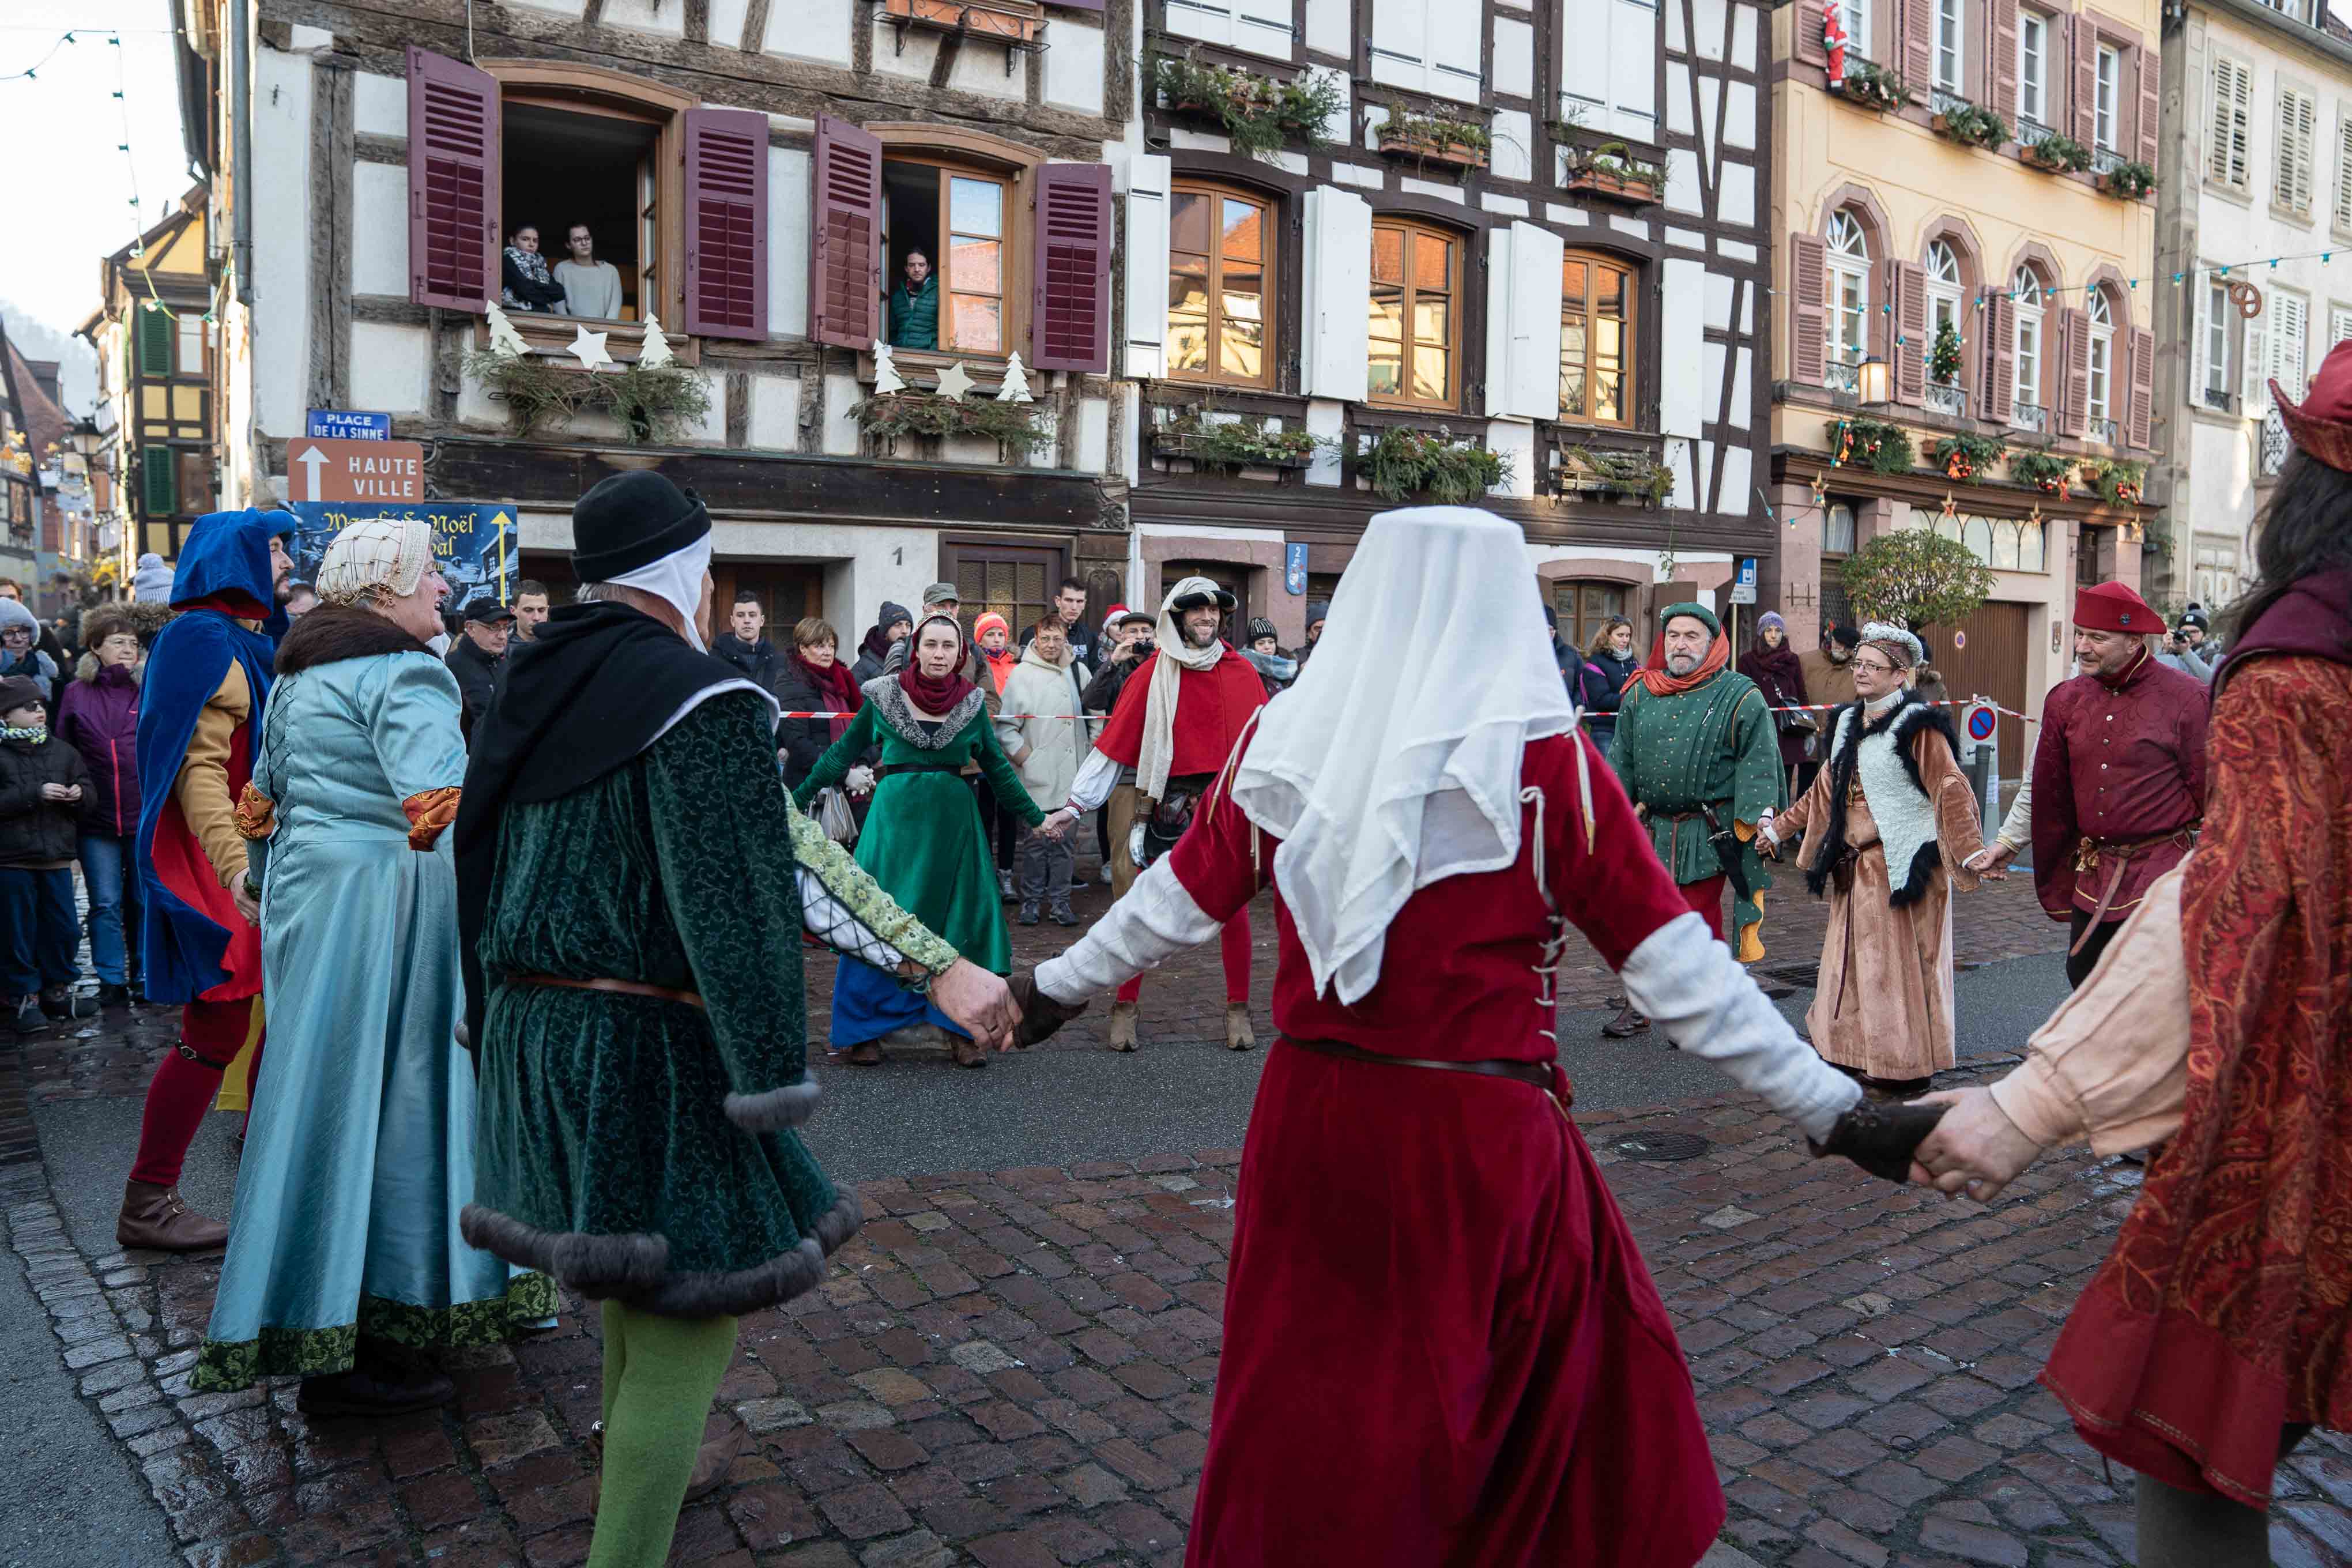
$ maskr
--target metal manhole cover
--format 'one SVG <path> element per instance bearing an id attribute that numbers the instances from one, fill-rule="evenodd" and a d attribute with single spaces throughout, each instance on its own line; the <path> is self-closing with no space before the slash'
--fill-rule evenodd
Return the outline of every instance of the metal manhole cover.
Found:
<path id="1" fill-rule="evenodd" d="M 1784 964 L 1763 969 L 1759 972 L 1779 982 L 1799 989 L 1817 989 L 1819 985 L 1819 963 Z"/>
<path id="2" fill-rule="evenodd" d="M 1693 1134 L 1671 1131 L 1656 1131 L 1632 1135 L 1615 1141 L 1612 1146 L 1613 1152 L 1625 1158 L 1639 1161 L 1662 1162 L 1680 1162 L 1694 1159 L 1706 1152 L 1711 1145 L 1706 1139 Z"/>

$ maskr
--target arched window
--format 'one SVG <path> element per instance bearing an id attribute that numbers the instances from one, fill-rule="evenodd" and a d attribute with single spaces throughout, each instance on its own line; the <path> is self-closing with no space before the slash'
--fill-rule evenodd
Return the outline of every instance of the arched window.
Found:
<path id="1" fill-rule="evenodd" d="M 1561 311 L 1560 416 L 1563 420 L 1626 424 L 1634 403 L 1632 382 L 1636 281 L 1632 267 L 1612 257 L 1570 251 L 1564 259 Z"/>
<path id="2" fill-rule="evenodd" d="M 2019 570 L 2021 549 L 2020 539 L 2021 524 L 2017 521 L 2002 520 L 1994 523 L 1991 565 L 1998 570 Z"/>
<path id="3" fill-rule="evenodd" d="M 1369 392 L 1372 402 L 1451 410 L 1457 400 L 1456 348 L 1460 285 L 1457 274 L 1460 242 L 1451 232 L 1409 220 L 1382 218 L 1373 224 L 1370 297 Z"/>
<path id="4" fill-rule="evenodd" d="M 2113 442 L 2114 433 L 2111 410 L 2115 328 L 2112 308 L 2105 289 L 2095 287 L 2088 294 L 2086 303 L 2090 342 L 2089 348 L 2088 414 L 2092 424 L 2092 438 Z"/>
<path id="5" fill-rule="evenodd" d="M 2020 266 L 2012 279 L 2016 326 L 2013 349 L 2015 409 L 2012 422 L 2040 428 L 2044 421 L 2042 397 L 2042 349 L 2044 317 L 2042 284 L 2032 266 Z"/>
<path id="6" fill-rule="evenodd" d="M 1983 517 L 1971 515 L 1967 519 L 1962 540 L 1970 552 L 1981 562 L 1990 565 L 1993 552 L 1991 522 Z"/>
<path id="7" fill-rule="evenodd" d="M 1962 280 L 1958 258 L 1949 245 L 1941 238 L 1928 242 L 1924 258 L 1928 305 L 1929 351 L 1932 362 L 1933 345 L 1940 339 L 1943 328 L 1949 326 L 1957 336 L 1965 336 L 1960 311 Z M 1957 384 L 1958 370 L 1940 379 L 1942 384 Z"/>
<path id="8" fill-rule="evenodd" d="M 1858 366 L 1867 353 L 1870 299 L 1871 259 L 1865 233 L 1856 216 L 1843 208 L 1832 216 L 1828 227 L 1828 270 L 1827 358 L 1832 365 Z"/>
<path id="9" fill-rule="evenodd" d="M 2046 570 L 2045 556 L 2045 524 L 2028 521 L 2020 524 L 2020 554 L 2019 570 L 2041 574 Z"/>

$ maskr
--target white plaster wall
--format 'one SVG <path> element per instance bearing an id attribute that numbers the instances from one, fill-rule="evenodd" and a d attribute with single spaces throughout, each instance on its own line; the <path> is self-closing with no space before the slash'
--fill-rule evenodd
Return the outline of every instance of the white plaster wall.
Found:
<path id="1" fill-rule="evenodd" d="M 697 373 L 709 393 L 709 406 L 698 426 L 690 426 L 682 431 L 680 438 L 684 444 L 722 446 L 726 445 L 727 403 L 724 375 L 718 370 L 705 369 Z"/>
<path id="2" fill-rule="evenodd" d="M 905 53 L 898 53 L 890 27 L 878 21 L 872 25 L 871 56 L 873 69 L 878 73 L 929 80 L 941 43 L 937 35 L 910 29 L 905 37 Z M 772 11 L 770 39 L 775 38 L 775 13 Z M 998 69 L 1002 68 L 1000 53 Z"/>
<path id="3" fill-rule="evenodd" d="M 1338 442 L 1344 434 L 1347 404 L 1334 399 L 1311 399 L 1307 406 L 1302 426 L 1308 433 L 1336 444 L 1318 449 L 1303 477 L 1306 484 L 1331 487 L 1340 484 L 1342 466 Z"/>
<path id="4" fill-rule="evenodd" d="M 948 86 L 976 94 L 1015 100 L 1025 100 L 1027 90 L 1025 61 L 1016 54 L 1011 70 L 1007 72 L 1003 49 L 969 42 L 957 57 L 950 69 Z M 886 29 L 877 28 L 876 64 L 894 45 L 885 43 Z M 913 56 L 911 34 L 908 58 Z"/>
<path id="5" fill-rule="evenodd" d="M 684 37 L 684 0 L 607 0 L 601 14 L 603 25 L 625 28 L 672 38 Z"/>
<path id="6" fill-rule="evenodd" d="M 822 449 L 826 455 L 853 456 L 857 453 L 860 431 L 848 411 L 862 398 L 863 391 L 853 375 L 834 373 L 824 377 L 824 410 L 822 427 Z"/>
<path id="7" fill-rule="evenodd" d="M 410 292 L 407 207 L 408 170 L 404 166 L 364 162 L 353 163 L 350 186 L 352 205 L 352 249 L 349 260 L 350 284 L 352 293 L 407 297 Z"/>
<path id="8" fill-rule="evenodd" d="M 791 4 L 771 6 L 763 46 L 766 52 L 846 66 L 852 62 L 852 16 L 856 0 L 793 0 Z M 887 40 L 877 55 L 877 66 L 888 52 Z"/>
<path id="9" fill-rule="evenodd" d="M 309 272 L 311 256 L 308 166 L 313 66 L 309 58 L 289 56 L 265 47 L 256 50 L 252 127 L 254 247 L 253 381 L 259 434 L 298 437 L 303 428 L 309 359 Z"/>
<path id="10" fill-rule="evenodd" d="M 402 415 L 421 413 L 428 407 L 432 338 L 423 328 L 373 322 L 353 322 L 351 328 L 350 393 L 352 407 Z"/>
<path id="11" fill-rule="evenodd" d="M 708 37 L 713 46 L 723 47 L 740 47 L 749 8 L 749 0 L 710 0 Z"/>
<path id="12" fill-rule="evenodd" d="M 1067 12 L 1057 12 L 1049 25 L 1044 63 L 1043 96 L 1046 102 L 1091 114 L 1100 114 L 1104 103 L 1105 41 L 1103 30 Z M 1015 81 L 1025 81 L 1025 72 L 1016 66 Z"/>
<path id="13" fill-rule="evenodd" d="M 1352 18 L 1349 0 L 1307 0 L 1306 24 L 1306 46 L 1311 51 L 1338 56 L 1352 54 Z"/>
<path id="14" fill-rule="evenodd" d="M 772 148 L 769 149 L 769 331 L 772 336 L 804 336 L 809 332 L 810 155 L 802 150 Z"/>
<path id="15" fill-rule="evenodd" d="M 1757 98 L 1754 84 L 1735 80 L 1728 85 L 1723 132 L 1727 148 L 1752 151 L 1756 146 Z"/>
<path id="16" fill-rule="evenodd" d="M 751 448 L 787 451 L 799 449 L 799 416 L 803 382 L 799 377 L 755 374 L 751 380 L 747 443 Z"/>
<path id="17" fill-rule="evenodd" d="M 1079 400 L 1076 467 L 1081 471 L 1092 474 L 1104 473 L 1109 467 L 1108 436 L 1109 423 L 1109 403 L 1106 398 L 1088 397 Z"/>
<path id="18" fill-rule="evenodd" d="M 1754 226 L 1757 223 L 1755 171 L 1753 165 L 1727 160 L 1722 165 L 1717 191 L 1718 203 L 1717 218 L 1723 223 L 1744 226 Z"/>
<path id="19" fill-rule="evenodd" d="M 1491 171 L 1496 178 L 1525 181 L 1533 177 L 1532 151 L 1534 146 L 1531 116 L 1525 110 L 1507 110 L 1496 112 L 1492 130 Z"/>
<path id="20" fill-rule="evenodd" d="M 1534 493 L 1538 460 L 1533 424 L 1517 420 L 1495 420 L 1488 423 L 1486 438 L 1488 449 L 1507 458 L 1509 468 L 1503 482 L 1488 491 L 1496 496 L 1528 499 Z"/>
<path id="21" fill-rule="evenodd" d="M 1728 63 L 1736 68 L 1753 71 L 1759 68 L 1758 46 L 1760 11 L 1755 6 L 1744 4 L 1735 6 L 1732 17 L 1733 41 Z"/>
<path id="22" fill-rule="evenodd" d="M 1694 216 L 1703 216 L 1704 209 L 1696 153 L 1688 149 L 1669 149 L 1666 154 L 1667 176 L 1664 202 L 1670 211 Z"/>
<path id="23" fill-rule="evenodd" d="M 354 131 L 361 134 L 407 135 L 407 93 L 405 78 L 357 71 L 353 77 Z"/>

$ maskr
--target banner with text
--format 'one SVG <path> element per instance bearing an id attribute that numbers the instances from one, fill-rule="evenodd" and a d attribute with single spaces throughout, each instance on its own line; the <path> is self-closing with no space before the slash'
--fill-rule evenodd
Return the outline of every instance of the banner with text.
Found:
<path id="1" fill-rule="evenodd" d="M 515 555 L 519 548 L 515 521 L 518 510 L 510 504 L 457 501 L 429 501 L 407 503 L 295 503 L 290 509 L 301 521 L 295 539 L 296 580 L 314 584 L 325 552 L 334 537 L 348 524 L 376 519 L 421 519 L 431 524 L 436 562 L 451 590 L 446 607 L 455 610 L 484 592 L 494 595 L 499 603 L 511 603 Z"/>

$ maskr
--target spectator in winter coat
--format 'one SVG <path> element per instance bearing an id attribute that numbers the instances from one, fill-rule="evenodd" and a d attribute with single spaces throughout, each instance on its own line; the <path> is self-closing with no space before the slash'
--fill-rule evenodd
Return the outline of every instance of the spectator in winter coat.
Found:
<path id="1" fill-rule="evenodd" d="M 1083 691 L 1090 674 L 1069 647 L 1061 620 L 1050 614 L 1031 633 L 1028 648 L 1004 684 L 1003 710 L 994 722 L 999 741 L 1033 800 L 1047 811 L 1066 802 L 1078 768 L 1091 748 L 1090 728 L 1084 716 Z M 1024 830 L 1014 858 L 1021 924 L 1036 925 L 1043 904 L 1057 924 L 1067 928 L 1079 923 L 1069 904 L 1075 849 L 1066 833 L 1051 837 L 1033 828 Z"/>
<path id="2" fill-rule="evenodd" d="M 847 666 L 838 659 L 838 634 L 829 623 L 814 616 L 803 618 L 793 628 L 793 654 L 781 666 L 775 692 L 785 712 L 824 712 L 835 715 L 829 719 L 782 719 L 777 729 L 778 747 L 782 752 L 785 786 L 795 787 L 815 765 L 826 749 L 848 729 L 864 700 Z"/>
<path id="3" fill-rule="evenodd" d="M 34 616 L 11 593 L 0 594 L 0 679 L 23 678 L 32 681 L 46 710 L 54 709 L 61 667 L 58 658 L 38 646 L 45 632 Z"/>
<path id="4" fill-rule="evenodd" d="M 78 936 L 72 874 L 79 832 L 91 792 L 88 772 L 78 751 L 51 736 L 41 694 L 31 680 L 12 675 L 0 680 L 0 985 L 18 1035 L 38 1034 L 50 1019 L 68 1019 L 98 1011 L 94 1000 L 73 995 Z"/>
<path id="5" fill-rule="evenodd" d="M 1092 732 L 1098 735 L 1129 679 L 1154 651 L 1154 622 L 1150 614 L 1119 606 L 1106 624 L 1103 646 L 1106 652 L 1101 665 L 1083 691 L 1083 710 L 1089 715 Z M 1109 841 L 1108 812 L 1097 812 L 1097 835 L 1101 855 L 1100 880 L 1105 886 L 1111 882 L 1112 847 Z"/>
<path id="6" fill-rule="evenodd" d="M 887 601 L 882 603 L 877 622 L 865 636 L 852 667 L 852 679 L 859 688 L 886 673 L 886 665 L 894 646 L 903 642 L 912 632 L 912 616 L 902 605 Z"/>
<path id="7" fill-rule="evenodd" d="M 90 775 L 77 851 L 88 893 L 90 958 L 100 982 L 100 1006 L 129 1005 L 142 907 L 134 849 L 142 800 L 135 745 L 143 653 L 129 621 L 117 614 L 93 613 L 83 624 L 88 648 L 58 701 L 57 736 L 79 752 Z"/>
<path id="8" fill-rule="evenodd" d="M 756 594 L 750 590 L 739 590 L 729 616 L 730 631 L 712 637 L 709 652 L 731 665 L 769 693 L 778 694 L 784 677 L 784 658 L 764 635 L 765 615 Z"/>
<path id="9" fill-rule="evenodd" d="M 1069 652 L 1080 663 L 1091 668 L 1097 665 L 1102 634 L 1099 626 L 1087 615 L 1088 594 L 1086 584 L 1076 577 L 1064 577 L 1057 589 L 1055 598 L 1045 619 L 1056 620 L 1063 626 Z M 1034 636 L 1034 626 L 1023 629 L 1020 645 L 1024 651 Z"/>
<path id="10" fill-rule="evenodd" d="M 1606 756 L 1615 733 L 1615 716 L 1622 703 L 1623 689 L 1641 667 L 1633 649 L 1633 625 L 1622 616 L 1610 616 L 1586 652 L 1582 671 L 1582 691 L 1578 700 L 1586 711 L 1586 726 L 1594 743 Z"/>
<path id="11" fill-rule="evenodd" d="M 551 277 L 549 266 L 541 250 L 541 236 L 535 225 L 525 224 L 514 230 L 501 256 L 502 303 L 506 310 L 561 314 L 565 307 L 564 289 Z"/>
<path id="12" fill-rule="evenodd" d="M 1785 620 L 1776 612 L 1767 611 L 1759 617 L 1754 646 L 1738 658 L 1738 671 L 1752 679 L 1773 710 L 1803 707 L 1808 701 L 1801 663 L 1794 650 L 1788 646 Z M 1779 744 L 1784 772 L 1801 767 L 1810 738 L 1820 727 L 1817 715 L 1774 712 Z"/>
<path id="13" fill-rule="evenodd" d="M 1812 704 L 1832 709 L 1857 701 L 1851 663 L 1861 642 L 1859 631 L 1851 626 L 1832 625 L 1822 647 L 1801 655 L 1799 660 L 1801 682 Z M 1808 788 L 1826 756 L 1826 746 L 1817 735 L 1800 765 L 1795 790 L 1800 796 Z"/>
<path id="14" fill-rule="evenodd" d="M 1241 650 L 1242 656 L 1255 668 L 1269 699 L 1285 689 L 1297 679 L 1299 667 L 1297 661 L 1282 654 L 1275 627 L 1270 621 L 1261 617 L 1248 622 L 1248 644 Z"/>
<path id="15" fill-rule="evenodd" d="M 468 741 L 478 721 L 494 699 L 515 617 L 512 610 L 487 594 L 476 597 L 466 608 L 460 632 L 445 660 L 460 689 L 462 700 L 461 723 Z"/>
<path id="16" fill-rule="evenodd" d="M 939 305 L 938 281 L 927 255 L 919 249 L 909 249 L 904 258 L 902 284 L 887 294 L 887 323 L 892 347 L 929 351 L 936 348 Z"/>
<path id="17" fill-rule="evenodd" d="M 1312 655 L 1322 633 L 1328 611 L 1328 602 L 1310 601 L 1308 605 L 1305 644 L 1294 653 L 1297 661 L 1302 668 Z"/>
<path id="18" fill-rule="evenodd" d="M 2206 617 L 2203 611 L 2192 605 L 2180 618 L 2155 654 L 2155 662 L 2189 675 L 2210 686 L 2219 659 L 2206 639 Z"/>

